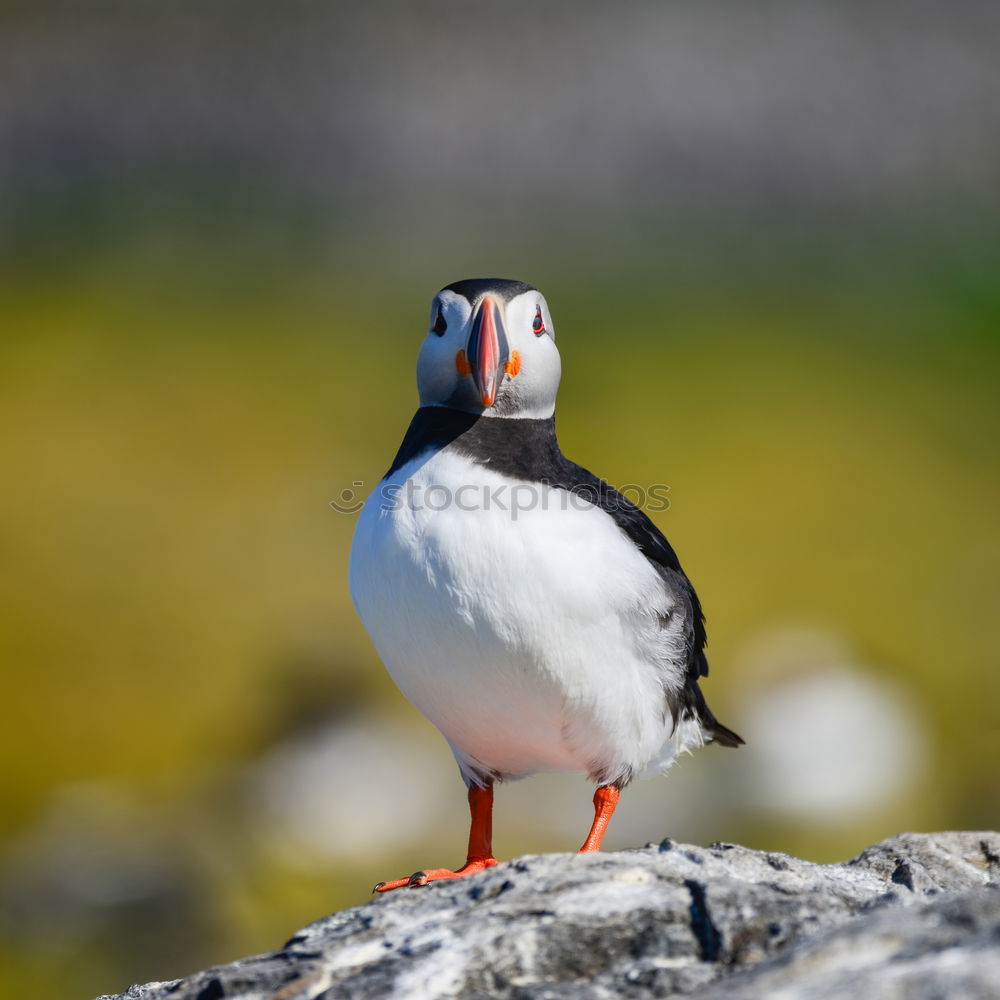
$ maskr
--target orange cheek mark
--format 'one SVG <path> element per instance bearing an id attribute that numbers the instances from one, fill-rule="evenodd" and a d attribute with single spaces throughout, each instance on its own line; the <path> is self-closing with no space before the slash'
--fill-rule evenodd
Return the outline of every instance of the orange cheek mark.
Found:
<path id="1" fill-rule="evenodd" d="M 459 374 L 464 376 L 472 373 L 472 367 L 468 359 L 464 350 L 459 350 L 456 355 L 455 362 L 456 368 Z"/>
<path id="2" fill-rule="evenodd" d="M 519 352 L 515 350 L 511 354 L 510 360 L 505 364 L 504 369 L 505 373 L 513 377 L 517 376 L 521 368 L 521 357 Z"/>

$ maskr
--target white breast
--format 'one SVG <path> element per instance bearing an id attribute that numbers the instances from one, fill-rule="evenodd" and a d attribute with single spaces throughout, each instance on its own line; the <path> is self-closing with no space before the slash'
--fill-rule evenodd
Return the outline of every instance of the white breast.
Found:
<path id="1" fill-rule="evenodd" d="M 467 779 L 492 772 L 508 777 L 549 770 L 583 771 L 605 782 L 670 762 L 676 750 L 664 693 L 683 684 L 683 624 L 657 571 L 603 511 L 565 491 L 511 480 L 444 450 L 404 465 L 370 497 L 359 517 L 351 554 L 350 587 L 358 613 L 400 690 L 445 734 Z M 699 739 L 684 726 L 683 739 Z"/>

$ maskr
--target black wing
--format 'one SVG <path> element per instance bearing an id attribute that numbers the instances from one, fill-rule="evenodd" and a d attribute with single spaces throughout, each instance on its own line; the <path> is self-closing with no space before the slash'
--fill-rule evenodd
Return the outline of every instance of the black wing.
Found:
<path id="1" fill-rule="evenodd" d="M 644 512 L 612 486 L 586 469 L 564 458 L 563 483 L 553 483 L 585 498 L 606 512 L 626 535 L 656 567 L 671 593 L 675 594 L 687 607 L 690 626 L 688 633 L 687 680 L 694 681 L 708 674 L 708 663 L 705 651 L 707 640 L 704 614 L 695 589 L 683 571 L 677 556 L 667 539 Z"/>
<path id="2" fill-rule="evenodd" d="M 727 747 L 738 747 L 744 742 L 740 736 L 717 720 L 708 706 L 698 683 L 700 677 L 707 676 L 709 668 L 705 650 L 707 639 L 704 614 L 697 593 L 681 567 L 676 554 L 666 538 L 644 512 L 609 484 L 580 466 L 563 458 L 562 483 L 553 483 L 584 497 L 610 515 L 618 526 L 656 567 L 668 588 L 685 606 L 687 624 L 686 640 L 687 650 L 685 685 L 678 704 L 671 707 L 676 722 L 681 718 L 697 718 L 713 741 Z"/>

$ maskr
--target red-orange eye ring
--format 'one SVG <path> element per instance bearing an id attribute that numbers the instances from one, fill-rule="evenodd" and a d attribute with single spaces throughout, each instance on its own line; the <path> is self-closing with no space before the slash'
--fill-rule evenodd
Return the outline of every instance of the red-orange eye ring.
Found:
<path id="1" fill-rule="evenodd" d="M 541 311 L 541 307 L 538 306 L 532 325 L 533 332 L 538 336 L 540 336 L 546 332 L 544 321 Z"/>
<path id="2" fill-rule="evenodd" d="M 433 332 L 439 336 L 441 336 L 447 331 L 447 323 L 440 309 L 438 310 L 437 316 L 432 327 Z"/>

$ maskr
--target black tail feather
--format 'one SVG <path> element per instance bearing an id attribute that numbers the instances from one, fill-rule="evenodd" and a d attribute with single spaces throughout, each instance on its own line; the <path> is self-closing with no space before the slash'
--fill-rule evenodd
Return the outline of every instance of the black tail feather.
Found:
<path id="1" fill-rule="evenodd" d="M 712 742 L 717 743 L 722 746 L 736 748 L 744 744 L 745 741 L 735 732 L 713 719 L 708 728 Z"/>
<path id="2" fill-rule="evenodd" d="M 708 706 L 697 680 L 689 679 L 684 689 L 681 714 L 681 718 L 695 718 L 699 721 L 703 732 L 709 740 L 723 746 L 734 748 L 744 745 L 744 740 L 736 733 L 718 721 Z"/>

